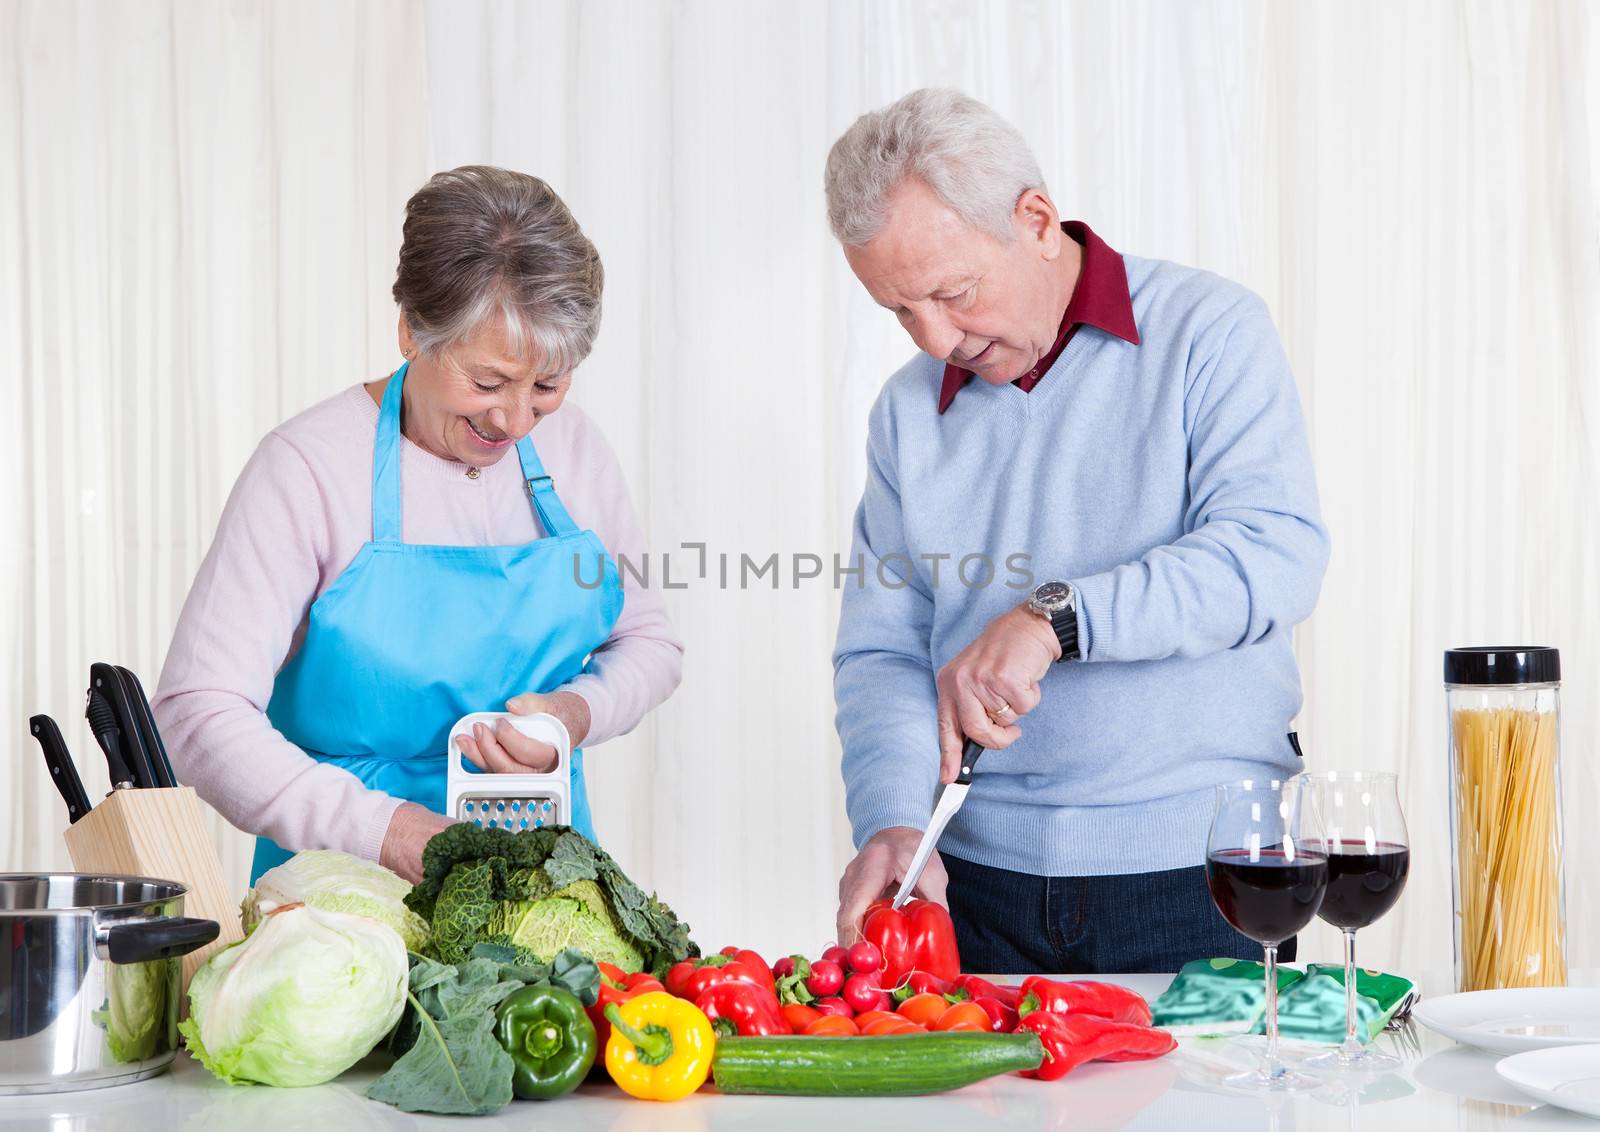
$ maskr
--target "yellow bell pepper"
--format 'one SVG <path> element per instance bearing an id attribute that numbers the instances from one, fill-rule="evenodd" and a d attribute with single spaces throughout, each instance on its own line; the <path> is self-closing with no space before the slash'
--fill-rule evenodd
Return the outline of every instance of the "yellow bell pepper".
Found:
<path id="1" fill-rule="evenodd" d="M 715 1046 L 715 1034 L 706 1016 L 691 1003 L 664 992 L 650 992 L 621 1003 L 610 1003 L 603 1012 L 613 1028 L 605 1050 L 605 1065 L 611 1077 L 623 1091 L 638 1099 L 674 1101 L 695 1092 L 708 1078 Z"/>

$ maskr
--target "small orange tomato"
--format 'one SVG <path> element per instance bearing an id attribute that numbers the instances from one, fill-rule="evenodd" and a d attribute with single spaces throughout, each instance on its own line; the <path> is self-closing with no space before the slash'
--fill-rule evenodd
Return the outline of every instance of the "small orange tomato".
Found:
<path id="1" fill-rule="evenodd" d="M 864 1033 L 871 1024 L 884 1019 L 899 1019 L 898 1015 L 889 1011 L 874 1010 L 858 1014 L 853 1018 L 857 1026 Z"/>
<path id="2" fill-rule="evenodd" d="M 822 1012 L 810 1006 L 799 1003 L 791 1003 L 783 1006 L 781 1012 L 793 1033 L 803 1033 L 810 1023 L 823 1016 Z"/>
<path id="3" fill-rule="evenodd" d="M 934 1031 L 948 1032 L 955 1031 L 986 1032 L 990 1031 L 990 1020 L 983 1008 L 972 1002 L 961 1002 L 949 1006 L 930 1027 Z"/>
<path id="4" fill-rule="evenodd" d="M 838 1015 L 826 1015 L 811 1022 L 803 1032 L 806 1036 L 855 1036 L 860 1032 L 853 1019 Z"/>
<path id="5" fill-rule="evenodd" d="M 862 1032 L 867 1036 L 880 1036 L 899 1035 L 923 1032 L 927 1032 L 925 1027 L 902 1017 L 895 1016 L 883 1017 L 865 1027 Z"/>
<path id="6" fill-rule="evenodd" d="M 901 1004 L 898 1011 L 901 1016 L 911 1021 L 925 1025 L 930 1025 L 937 1021 L 951 1005 L 942 996 L 932 993 L 922 993 L 911 997 Z"/>

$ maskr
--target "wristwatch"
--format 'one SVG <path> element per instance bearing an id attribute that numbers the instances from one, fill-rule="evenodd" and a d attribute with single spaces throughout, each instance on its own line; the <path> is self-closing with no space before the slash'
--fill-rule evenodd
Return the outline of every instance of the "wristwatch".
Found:
<path id="1" fill-rule="evenodd" d="M 1049 621 L 1061 648 L 1060 661 L 1079 658 L 1077 623 L 1077 596 L 1075 588 L 1067 581 L 1052 581 L 1041 584 L 1034 589 L 1027 603 L 1029 610 Z"/>

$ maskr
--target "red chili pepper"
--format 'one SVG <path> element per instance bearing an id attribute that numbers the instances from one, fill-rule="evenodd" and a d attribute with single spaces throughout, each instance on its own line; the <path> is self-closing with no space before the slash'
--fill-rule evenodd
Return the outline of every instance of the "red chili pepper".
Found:
<path id="1" fill-rule="evenodd" d="M 898 986 L 911 971 L 924 971 L 943 979 L 954 980 L 961 969 L 953 925 L 949 912 L 939 904 L 924 900 L 910 900 L 897 912 L 889 899 L 870 904 L 863 923 L 863 936 L 881 950 L 885 966 L 880 977 L 883 985 Z"/>
<path id="2" fill-rule="evenodd" d="M 1038 1070 L 1022 1071 L 1022 1075 L 1048 1081 L 1058 1079 L 1082 1063 L 1093 1060 L 1140 1060 L 1162 1056 L 1177 1046 L 1171 1033 L 1143 1026 L 1115 1022 L 1085 1014 L 1057 1014 L 1037 1009 L 1021 1019 L 1017 1030 L 1038 1033 L 1045 1050 L 1045 1060 Z"/>
<path id="3" fill-rule="evenodd" d="M 981 996 L 970 1000 L 988 1015 L 990 1022 L 990 1031 L 1000 1033 L 1010 1033 L 1016 1030 L 1020 1019 L 1016 1010 L 999 999 L 991 996 Z"/>
<path id="4" fill-rule="evenodd" d="M 757 952 L 749 949 L 743 949 L 730 946 L 722 949 L 721 954 L 737 961 L 761 975 L 767 988 L 776 992 L 776 987 L 771 968 Z"/>
<path id="5" fill-rule="evenodd" d="M 741 981 L 770 990 L 767 981 L 760 976 L 771 973 L 764 969 L 759 970 L 725 955 L 715 955 L 701 959 L 681 961 L 669 969 L 664 989 L 670 994 L 693 1001 L 711 987 L 727 981 Z"/>
<path id="6" fill-rule="evenodd" d="M 586 1008 L 586 1012 L 595 1026 L 601 1044 L 597 1047 L 603 1050 L 605 1041 L 609 1038 L 611 1025 L 603 1011 L 609 1003 L 622 1003 L 641 994 L 665 989 L 660 981 L 646 972 L 627 973 L 612 964 L 603 962 L 598 964 L 601 974 L 597 1003 Z"/>
<path id="7" fill-rule="evenodd" d="M 738 981 L 726 981 L 710 987 L 695 1000 L 695 1006 L 711 1021 L 713 1029 L 719 1037 L 737 1036 L 756 1037 L 787 1035 L 793 1031 L 780 1012 L 776 998 L 769 990 Z"/>
<path id="8" fill-rule="evenodd" d="M 897 1005 L 919 994 L 932 993 L 942 997 L 951 994 L 955 989 L 954 983 L 925 971 L 913 971 L 891 991 L 891 995 Z"/>
<path id="9" fill-rule="evenodd" d="M 960 997 L 975 999 L 982 997 L 994 998 L 1014 1008 L 1018 1005 L 1021 994 L 1021 988 L 1016 986 L 1005 986 L 993 983 L 976 975 L 961 974 L 954 981 L 954 994 Z"/>
<path id="10" fill-rule="evenodd" d="M 1144 998 L 1132 990 L 1115 984 L 1091 981 L 1053 981 L 1036 975 L 1023 980 L 1018 1008 L 1019 1016 L 1026 1017 L 1037 1011 L 1058 1014 L 1083 1014 L 1146 1027 L 1150 1025 L 1152 1018 L 1150 1007 Z"/>

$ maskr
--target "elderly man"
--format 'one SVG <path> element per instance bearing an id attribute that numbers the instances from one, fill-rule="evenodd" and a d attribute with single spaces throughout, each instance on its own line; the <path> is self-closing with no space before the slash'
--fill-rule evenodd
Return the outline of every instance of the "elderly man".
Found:
<path id="1" fill-rule="evenodd" d="M 1301 768 L 1291 723 L 1302 701 L 1290 630 L 1312 612 L 1329 551 L 1294 382 L 1264 303 L 1242 287 L 1202 271 L 1116 253 L 1080 221 L 1062 222 L 1024 138 L 986 106 L 953 91 L 921 90 L 859 119 L 834 145 L 825 171 L 829 221 L 859 282 L 900 322 L 920 352 L 888 380 L 870 415 L 866 488 L 855 517 L 853 554 L 865 562 L 859 583 L 846 585 L 834 665 L 847 804 L 858 852 L 840 882 L 839 935 L 852 936 L 868 903 L 903 879 L 941 782 L 954 779 L 964 736 L 992 749 L 918 888 L 950 904 L 966 969 L 991 972 L 1173 970 L 1194 957 L 1260 954 L 1220 918 L 1208 896 L 1203 863 L 1215 785 L 1236 779 L 1289 777 Z"/>

